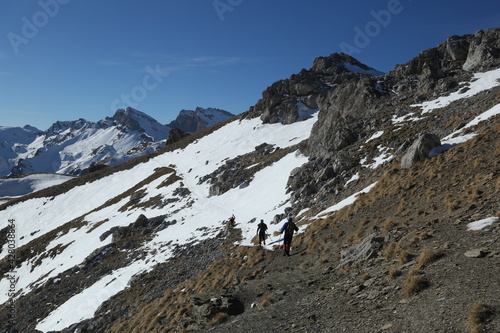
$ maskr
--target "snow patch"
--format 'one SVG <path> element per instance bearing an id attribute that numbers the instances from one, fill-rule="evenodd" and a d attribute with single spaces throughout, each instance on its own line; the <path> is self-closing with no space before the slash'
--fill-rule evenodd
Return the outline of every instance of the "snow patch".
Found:
<path id="1" fill-rule="evenodd" d="M 482 73 L 475 73 L 473 79 L 468 84 L 468 86 L 450 94 L 451 95 L 440 97 L 432 101 L 428 101 L 418 104 L 413 104 L 412 107 L 418 107 L 422 109 L 422 113 L 428 113 L 435 109 L 445 107 L 449 105 L 453 102 L 461 99 L 468 98 L 490 89 L 499 85 L 500 69 L 494 70 Z"/>
<path id="2" fill-rule="evenodd" d="M 467 227 L 468 227 L 468 230 L 481 230 L 493 224 L 499 220 L 500 218 L 498 217 L 492 217 L 484 219 L 469 223 Z"/>

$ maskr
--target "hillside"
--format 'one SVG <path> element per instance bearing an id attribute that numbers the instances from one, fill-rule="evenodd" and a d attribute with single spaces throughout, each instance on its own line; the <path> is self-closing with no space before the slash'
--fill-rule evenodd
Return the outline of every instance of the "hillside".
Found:
<path id="1" fill-rule="evenodd" d="M 456 36 L 383 74 L 342 53 L 316 59 L 312 67 L 268 87 L 259 101 L 248 112 L 184 138 L 155 152 L 0 205 L 0 288 L 12 294 L 0 295 L 2 331 L 24 332 L 256 332 L 276 330 L 298 332 L 499 332 L 500 214 L 500 29 L 492 29 L 471 35 Z M 290 258 L 282 255 L 278 230 L 290 215 L 301 229 L 294 238 Z M 270 226 L 266 246 L 256 246 L 257 223 L 262 219 Z M 233 213 L 237 224 L 227 223 Z"/>

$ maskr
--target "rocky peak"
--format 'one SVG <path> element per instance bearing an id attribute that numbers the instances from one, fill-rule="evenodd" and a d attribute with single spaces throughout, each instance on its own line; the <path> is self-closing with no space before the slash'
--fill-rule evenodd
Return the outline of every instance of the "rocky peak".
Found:
<path id="1" fill-rule="evenodd" d="M 118 109 L 115 114 L 111 119 L 120 124 L 131 130 L 140 132 L 144 132 L 145 130 L 141 125 L 144 121 L 150 123 L 157 123 L 157 121 L 152 118 L 144 113 L 130 107 L 125 108 L 127 109 Z"/>
<path id="2" fill-rule="evenodd" d="M 181 110 L 179 114 L 175 120 L 168 124 L 171 128 L 176 128 L 184 132 L 193 133 L 205 128 L 209 127 L 215 124 L 233 117 L 235 115 L 227 111 L 215 108 L 206 108 L 198 107 L 194 110 Z"/>
<path id="3" fill-rule="evenodd" d="M 352 79 L 358 79 L 362 77 L 370 77 L 374 75 L 382 75 L 383 73 L 363 64 L 349 55 L 342 53 L 335 53 L 327 57 L 319 57 L 314 60 L 313 66 L 309 70 L 303 69 L 300 73 L 292 75 L 289 79 L 286 79 L 276 82 L 265 90 L 262 94 L 263 98 L 250 110 L 252 115 L 256 116 L 260 116 L 264 123 L 276 123 L 289 124 L 304 118 L 301 115 L 306 107 L 310 111 L 305 113 L 307 114 L 319 108 L 319 101 L 327 92 Z"/>
<path id="4" fill-rule="evenodd" d="M 50 128 L 46 131 L 48 135 L 58 134 L 63 132 L 69 129 L 73 130 L 77 130 L 93 125 L 94 123 L 88 121 L 82 118 L 79 119 L 74 121 L 58 121 L 52 124 Z"/>
<path id="5" fill-rule="evenodd" d="M 315 59 L 312 67 L 311 71 L 315 72 L 331 74 L 340 74 L 348 72 L 352 72 L 373 75 L 382 75 L 383 73 L 372 68 L 360 62 L 356 59 L 344 53 L 334 53 L 327 57 L 319 57 Z"/>

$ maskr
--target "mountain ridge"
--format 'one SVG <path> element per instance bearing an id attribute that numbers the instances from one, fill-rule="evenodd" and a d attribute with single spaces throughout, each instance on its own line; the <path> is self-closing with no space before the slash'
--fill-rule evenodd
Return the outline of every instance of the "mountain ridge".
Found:
<path id="1" fill-rule="evenodd" d="M 74 121 L 58 121 L 53 124 L 45 131 L 41 131 L 33 127 L 26 126 L 21 129 L 2 127 L 2 147 L 0 169 L 0 176 L 15 175 L 40 172 L 47 172 L 77 175 L 88 172 L 90 168 L 100 164 L 115 165 L 137 156 L 152 152 L 165 145 L 172 126 L 159 124 L 155 119 L 140 111 L 131 108 L 117 110 L 112 117 L 107 117 L 97 122 L 88 121 L 82 118 Z M 210 123 L 199 117 L 191 121 L 198 130 L 234 116 L 228 112 L 217 109 L 211 109 L 215 120 Z M 7 134 L 16 131 L 15 135 Z M 189 114 L 184 118 L 190 118 Z"/>

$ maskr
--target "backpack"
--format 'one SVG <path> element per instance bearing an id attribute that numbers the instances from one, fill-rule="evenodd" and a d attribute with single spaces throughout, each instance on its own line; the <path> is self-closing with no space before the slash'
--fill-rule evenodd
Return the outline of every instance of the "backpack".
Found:
<path id="1" fill-rule="evenodd" d="M 292 235 L 296 228 L 296 225 L 292 222 L 288 222 L 285 232 L 287 234 Z"/>

